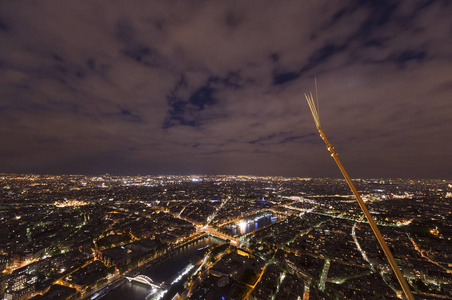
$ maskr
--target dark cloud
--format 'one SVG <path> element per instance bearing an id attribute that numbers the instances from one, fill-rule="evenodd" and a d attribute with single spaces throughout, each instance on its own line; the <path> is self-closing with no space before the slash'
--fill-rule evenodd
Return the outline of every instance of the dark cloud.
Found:
<path id="1" fill-rule="evenodd" d="M 275 63 L 278 62 L 279 58 L 279 55 L 276 53 L 274 53 L 270 55 L 271 60 Z"/>
<path id="2" fill-rule="evenodd" d="M 327 44 L 322 47 L 314 52 L 309 58 L 307 63 L 301 70 L 301 72 L 305 72 L 310 70 L 314 68 L 320 64 L 324 62 L 332 56 L 336 55 L 345 49 L 345 45 L 344 45 Z"/>
<path id="3" fill-rule="evenodd" d="M 273 85 L 279 85 L 287 83 L 297 79 L 303 74 L 301 73 L 307 72 L 311 70 L 321 64 L 325 62 L 331 57 L 338 54 L 345 49 L 345 45 L 326 44 L 320 48 L 314 51 L 309 57 L 306 62 L 302 67 L 300 71 L 296 72 L 288 72 L 277 74 L 273 76 Z"/>
<path id="4" fill-rule="evenodd" d="M 300 77 L 301 74 L 296 72 L 286 72 L 288 73 L 277 74 L 273 76 L 273 84 L 278 85 L 286 83 L 294 80 Z"/>
<path id="5" fill-rule="evenodd" d="M 372 33 L 372 32 L 385 25 L 393 19 L 397 8 L 399 3 L 393 1 L 387 0 L 378 1 L 376 0 L 358 0 L 358 6 L 364 6 L 369 8 L 371 12 L 368 17 L 361 25 L 358 32 L 362 36 L 366 36 Z"/>
<path id="6" fill-rule="evenodd" d="M 225 21 L 228 27 L 232 30 L 236 29 L 243 21 L 243 18 L 238 15 L 237 13 L 229 12 L 227 13 L 226 14 Z"/>
<path id="7" fill-rule="evenodd" d="M 149 67 L 157 68 L 162 67 L 163 62 L 161 57 L 160 59 L 160 55 L 153 49 L 149 47 L 139 47 L 134 49 L 132 48 L 125 50 L 122 51 L 123 54 L 128 57 L 136 61 L 137 62 Z"/>
<path id="8" fill-rule="evenodd" d="M 211 105 L 215 104 L 216 101 L 214 97 L 215 89 L 207 85 L 201 87 L 193 94 L 189 97 L 189 103 L 196 107 L 199 110 L 204 110 L 205 106 L 207 105 Z"/>
<path id="9" fill-rule="evenodd" d="M 304 143 L 320 143 L 320 142 L 316 134 L 312 133 L 303 135 L 295 136 L 290 136 L 283 139 L 280 143 L 283 144 L 287 143 L 291 143 L 294 141 L 301 141 Z"/>
<path id="10" fill-rule="evenodd" d="M 405 65 L 407 62 L 412 61 L 423 61 L 426 57 L 426 51 L 412 51 L 406 50 L 408 51 L 404 51 L 401 53 L 392 58 L 397 64 L 401 65 Z"/>
<path id="11" fill-rule="evenodd" d="M 353 177 L 449 177 L 451 145 L 443 135 L 452 130 L 451 86 L 452 46 L 450 16 L 452 12 L 450 1 L 398 1 L 394 0 L 298 1 L 176 1 L 63 2 L 50 0 L 39 2 L 0 2 L 0 108 L 1 156 L 0 169 L 4 172 L 113 173 L 133 174 L 182 173 L 222 173 L 299 176 L 340 176 L 316 131 L 303 94 L 314 90 L 314 77 L 318 77 L 321 123 Z"/>
<path id="12" fill-rule="evenodd" d="M 256 139 L 256 140 L 249 141 L 250 144 L 262 144 L 262 142 L 270 140 L 274 138 L 275 136 L 275 134 L 271 134 L 273 135 L 270 135 Z"/>
<path id="13" fill-rule="evenodd" d="M 9 28 L 1 19 L 0 21 L 0 31 L 8 31 L 9 29 Z"/>

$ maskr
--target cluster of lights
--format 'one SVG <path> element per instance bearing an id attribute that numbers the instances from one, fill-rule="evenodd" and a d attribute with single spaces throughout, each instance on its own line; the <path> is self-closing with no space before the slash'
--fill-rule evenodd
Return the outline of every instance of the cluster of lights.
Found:
<path id="1" fill-rule="evenodd" d="M 57 207 L 71 207 L 84 206 L 89 204 L 83 201 L 73 200 L 66 200 L 64 201 L 58 201 L 54 202 L 54 205 Z"/>
<path id="2" fill-rule="evenodd" d="M 189 264 L 184 270 L 183 272 L 179 274 L 179 275 L 176 279 L 175 278 L 171 284 L 172 285 L 180 281 L 183 277 L 184 276 L 194 267 L 192 264 Z"/>
<path id="3" fill-rule="evenodd" d="M 410 224 L 411 224 L 411 222 L 415 219 L 411 219 L 409 220 L 400 220 L 396 222 L 397 226 L 406 226 Z"/>

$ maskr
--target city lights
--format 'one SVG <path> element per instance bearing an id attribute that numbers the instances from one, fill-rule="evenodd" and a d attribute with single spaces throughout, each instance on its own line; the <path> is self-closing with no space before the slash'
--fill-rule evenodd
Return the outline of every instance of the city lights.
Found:
<path id="1" fill-rule="evenodd" d="M 285 298 L 293 292 L 304 297 L 328 292 L 334 294 L 347 285 L 352 293 L 358 292 L 354 285 L 367 284 L 367 295 L 393 296 L 401 293 L 392 289 L 395 285 L 390 276 L 391 270 L 375 246 L 371 230 L 351 196 L 345 180 L 239 176 L 112 176 L 28 176 L 3 175 L 0 185 L 8 187 L 4 195 L 2 223 L 13 235 L 3 238 L 0 259 L 7 295 L 46 293 L 47 290 L 36 290 L 38 281 L 45 277 L 57 291 L 69 297 L 78 292 L 86 299 L 120 299 L 122 289 L 129 289 L 133 298 L 135 285 L 141 285 L 151 300 L 177 296 L 203 298 L 207 292 L 224 293 L 221 286 L 239 298 L 263 295 L 271 285 L 273 293 Z M 439 295 L 447 286 L 447 279 L 452 270 L 446 262 L 452 259 L 446 245 L 452 240 L 445 225 L 450 213 L 441 207 L 451 190 L 447 182 L 442 180 L 416 181 L 375 179 L 358 181 L 362 194 L 373 200 L 368 203 L 378 225 L 383 227 L 386 235 L 397 238 L 398 260 L 405 260 L 404 273 L 409 279 L 410 284 L 421 283 Z M 428 275 L 433 265 L 437 270 L 436 276 Z M 50 189 L 59 189 L 59 194 L 49 194 Z M 415 254 L 416 260 L 409 259 Z"/>

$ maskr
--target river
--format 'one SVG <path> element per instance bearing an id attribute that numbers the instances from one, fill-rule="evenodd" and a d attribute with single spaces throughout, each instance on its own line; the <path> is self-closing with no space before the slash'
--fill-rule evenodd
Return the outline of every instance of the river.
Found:
<path id="1" fill-rule="evenodd" d="M 140 274 L 150 277 L 154 282 L 159 283 L 164 282 L 168 285 L 172 282 L 166 282 L 172 279 L 189 264 L 191 260 L 196 260 L 202 258 L 207 249 L 198 251 L 196 250 L 211 245 L 224 243 L 224 241 L 215 237 L 207 236 L 181 248 L 175 253 L 168 258 L 157 264 L 151 266 L 142 271 Z M 105 300 L 116 300 L 120 299 L 135 300 L 144 300 L 150 293 L 152 289 L 142 284 L 126 281 L 125 283 L 110 291 L 100 299 Z"/>
<path id="2" fill-rule="evenodd" d="M 237 235 L 242 235 L 256 230 L 276 222 L 280 219 L 274 215 L 270 213 L 267 214 L 255 216 L 254 218 L 249 218 L 240 222 L 240 223 L 228 226 L 228 227 L 231 232 L 233 236 L 239 234 Z"/>
<path id="3" fill-rule="evenodd" d="M 169 282 L 177 276 L 178 272 L 180 272 L 192 261 L 196 261 L 202 258 L 207 249 L 201 250 L 197 250 L 206 246 L 224 243 L 224 240 L 209 236 L 207 236 L 181 248 L 175 253 L 168 258 L 157 264 L 151 266 L 142 271 L 140 274 L 145 275 L 152 279 L 156 283 L 164 283 L 169 286 L 172 282 Z M 116 300 L 120 299 L 135 300 L 144 300 L 151 292 L 151 288 L 141 284 L 127 281 L 118 287 L 113 289 L 100 299 L 105 300 Z M 243 221 L 235 226 L 230 226 L 230 230 L 235 234 L 245 234 L 276 222 L 279 218 L 270 213 L 264 215 L 256 216 Z M 166 298 L 171 295 L 165 294 Z"/>

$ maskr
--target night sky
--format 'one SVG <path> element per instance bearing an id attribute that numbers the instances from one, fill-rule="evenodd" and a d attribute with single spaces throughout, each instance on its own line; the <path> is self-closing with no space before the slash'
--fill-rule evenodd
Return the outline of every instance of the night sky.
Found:
<path id="1" fill-rule="evenodd" d="M 314 91 L 314 77 L 318 80 L 321 124 L 352 178 L 451 178 L 452 160 L 452 1 L 325 0 L 321 1 L 176 1 L 56 1 L 0 1 L 0 172 L 29 172 L 47 174 L 237 174 L 313 177 L 341 177 L 340 173 L 318 134 L 304 96 L 305 92 Z"/>

